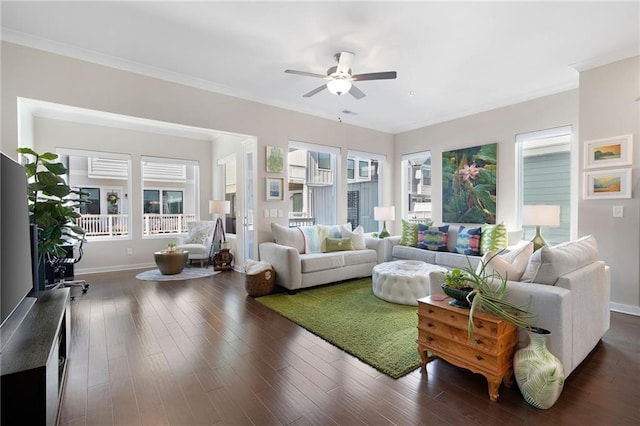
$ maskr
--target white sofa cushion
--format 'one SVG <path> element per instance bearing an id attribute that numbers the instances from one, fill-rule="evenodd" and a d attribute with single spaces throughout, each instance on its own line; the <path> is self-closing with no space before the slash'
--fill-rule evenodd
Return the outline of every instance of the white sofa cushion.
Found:
<path id="1" fill-rule="evenodd" d="M 345 266 L 345 262 L 343 252 L 331 252 L 329 253 L 312 253 L 300 255 L 301 265 L 301 273 L 307 273 L 339 268 Z"/>
<path id="2" fill-rule="evenodd" d="M 521 278 L 528 264 L 529 259 L 533 252 L 533 243 L 527 242 L 516 246 L 512 250 L 497 255 L 493 252 L 489 251 L 482 257 L 482 261 L 485 262 L 485 274 L 490 275 L 498 274 L 501 277 L 513 281 L 519 281 Z M 477 272 L 481 267 L 480 263 L 477 268 Z"/>
<path id="3" fill-rule="evenodd" d="M 289 228 L 278 224 L 272 221 L 271 225 L 272 235 L 275 243 L 289 247 L 295 248 L 299 253 L 305 253 L 305 244 L 303 236 L 300 230 L 296 228 Z"/>
<path id="4" fill-rule="evenodd" d="M 436 256 L 435 257 L 436 252 L 427 250 L 420 249 L 413 247 L 399 245 L 395 245 L 392 250 L 392 257 L 395 259 L 420 260 L 429 263 L 434 264 Z"/>
<path id="5" fill-rule="evenodd" d="M 596 240 L 591 234 L 575 241 L 560 244 L 553 247 L 543 247 L 535 252 L 530 258 L 525 272 L 521 278 L 522 282 L 533 282 L 542 284 L 555 285 L 559 277 L 583 267 L 597 260 L 598 251 Z"/>
<path id="6" fill-rule="evenodd" d="M 360 224 L 353 232 L 350 228 L 351 224 L 341 225 L 341 234 L 343 238 L 351 238 L 352 240 L 354 250 L 362 250 L 366 249 L 364 234 L 364 229 Z"/>
<path id="7" fill-rule="evenodd" d="M 341 252 L 344 257 L 344 266 L 357 265 L 371 263 L 377 264 L 377 251 L 369 249 L 367 250 L 363 250 L 345 251 Z"/>

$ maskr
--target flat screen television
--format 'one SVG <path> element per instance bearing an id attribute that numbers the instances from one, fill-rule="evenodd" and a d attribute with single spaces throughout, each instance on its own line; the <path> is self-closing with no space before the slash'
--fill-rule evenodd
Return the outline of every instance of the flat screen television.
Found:
<path id="1" fill-rule="evenodd" d="M 25 168 L 1 152 L 0 173 L 1 177 L 0 184 L 0 262 L 0 325 L 4 323 L 34 288 L 33 266 L 37 261 L 32 260 L 32 237 L 30 233 L 27 188 L 27 181 Z"/>

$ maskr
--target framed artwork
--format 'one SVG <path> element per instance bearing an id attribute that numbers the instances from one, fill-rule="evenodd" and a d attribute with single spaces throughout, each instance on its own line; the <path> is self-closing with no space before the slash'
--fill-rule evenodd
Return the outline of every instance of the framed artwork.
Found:
<path id="1" fill-rule="evenodd" d="M 497 148 L 497 143 L 483 145 L 443 152 L 442 157 L 442 221 L 450 223 L 485 223 L 496 224 Z"/>
<path id="2" fill-rule="evenodd" d="M 283 178 L 266 178 L 266 201 L 275 200 L 283 200 Z"/>
<path id="3" fill-rule="evenodd" d="M 280 148 L 271 146 L 266 146 L 266 172 L 280 173 L 283 172 L 284 166 L 284 159 L 282 151 Z"/>
<path id="4" fill-rule="evenodd" d="M 632 168 L 616 169 L 598 171 L 584 172 L 585 199 L 618 199 L 631 198 L 632 182 Z"/>
<path id="5" fill-rule="evenodd" d="M 633 147 L 632 134 L 588 141 L 585 142 L 585 159 L 584 168 L 587 169 L 609 167 L 632 166 L 632 149 Z"/>

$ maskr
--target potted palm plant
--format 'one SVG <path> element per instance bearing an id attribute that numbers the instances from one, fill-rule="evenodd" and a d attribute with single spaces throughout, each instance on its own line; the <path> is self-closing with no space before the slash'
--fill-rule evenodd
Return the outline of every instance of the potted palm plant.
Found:
<path id="1" fill-rule="evenodd" d="M 86 202 L 82 197 L 89 194 L 70 188 L 62 176 L 68 171 L 62 162 L 56 161 L 59 155 L 48 152 L 39 154 L 28 147 L 17 148 L 17 152 L 25 156 L 29 160 L 25 167 L 29 181 L 28 188 L 30 223 L 35 224 L 38 230 L 38 251 L 39 279 L 42 285 L 44 281 L 44 262 L 51 257 L 65 257 L 66 255 L 63 245 L 68 244 L 70 240 L 79 240 L 83 238 L 85 231 L 74 223 L 76 219 L 80 217 L 77 208 Z"/>

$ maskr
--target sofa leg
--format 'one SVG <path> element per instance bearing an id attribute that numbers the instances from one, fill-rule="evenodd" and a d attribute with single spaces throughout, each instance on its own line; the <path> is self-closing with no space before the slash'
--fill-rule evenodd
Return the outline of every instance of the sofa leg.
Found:
<path id="1" fill-rule="evenodd" d="M 298 293 L 298 290 L 289 290 L 287 291 L 289 295 L 294 295 Z"/>

